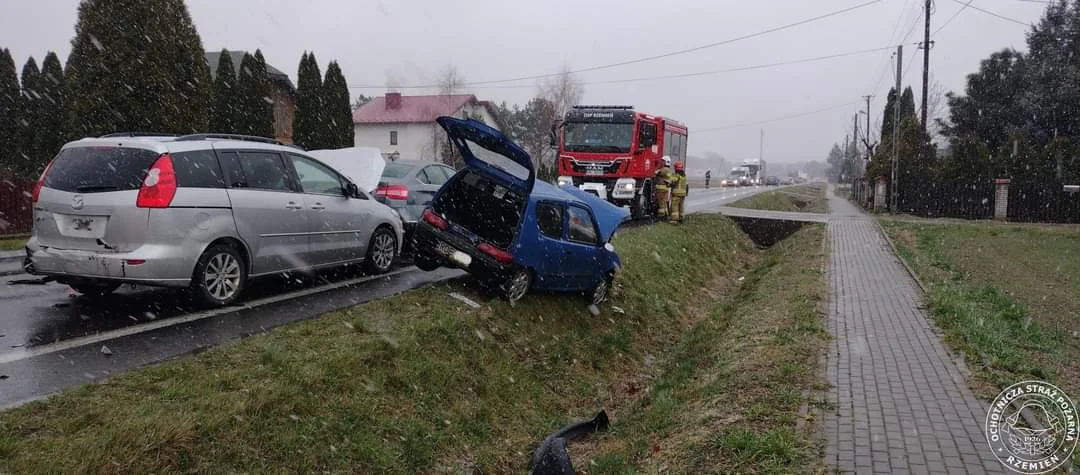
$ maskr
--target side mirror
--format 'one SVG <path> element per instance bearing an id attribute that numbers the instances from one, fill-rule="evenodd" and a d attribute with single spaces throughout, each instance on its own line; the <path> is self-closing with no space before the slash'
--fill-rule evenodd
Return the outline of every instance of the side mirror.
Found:
<path id="1" fill-rule="evenodd" d="M 345 195 L 350 198 L 359 198 L 360 194 L 358 187 L 355 183 L 348 183 L 345 187 Z"/>

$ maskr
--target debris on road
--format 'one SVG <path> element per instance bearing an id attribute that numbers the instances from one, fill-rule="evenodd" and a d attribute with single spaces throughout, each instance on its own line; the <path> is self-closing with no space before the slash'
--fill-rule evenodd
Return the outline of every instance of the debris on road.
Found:
<path id="1" fill-rule="evenodd" d="M 108 347 L 104 345 L 103 345 L 100 352 L 106 356 L 110 356 L 113 354 L 112 350 Z"/>
<path id="2" fill-rule="evenodd" d="M 590 304 L 588 307 L 589 312 L 594 316 L 598 316 L 600 315 L 600 311 L 598 307 L 594 304 Z"/>
<path id="3" fill-rule="evenodd" d="M 609 418 L 603 409 L 592 419 L 573 423 L 548 436 L 534 452 L 529 464 L 529 473 L 536 475 L 575 474 L 567 449 L 568 441 L 580 440 L 590 434 L 607 430 L 609 426 Z"/>
<path id="4" fill-rule="evenodd" d="M 611 306 L 611 310 L 615 313 L 620 314 L 625 314 L 625 310 L 620 307 L 616 306 Z"/>
<path id="5" fill-rule="evenodd" d="M 449 296 L 464 303 L 472 308 L 476 309 L 481 307 L 481 305 L 465 296 L 460 294 L 456 292 L 450 292 Z"/>

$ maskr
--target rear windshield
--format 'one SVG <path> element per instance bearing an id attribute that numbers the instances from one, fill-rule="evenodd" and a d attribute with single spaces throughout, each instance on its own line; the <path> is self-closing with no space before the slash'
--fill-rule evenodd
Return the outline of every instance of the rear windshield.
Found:
<path id="1" fill-rule="evenodd" d="M 511 244 L 519 227 L 525 203 L 524 196 L 492 181 L 478 173 L 469 170 L 449 183 L 432 205 L 434 210 L 445 216 L 450 222 L 464 227 L 481 238 L 499 247 L 506 248 Z"/>
<path id="2" fill-rule="evenodd" d="M 160 155 L 156 152 L 147 149 L 103 146 L 105 147 L 84 147 L 63 149 L 55 159 L 42 186 L 66 192 L 88 193 L 135 190 L 139 189 L 147 171 Z"/>
<path id="3" fill-rule="evenodd" d="M 388 163 L 385 167 L 381 177 L 386 178 L 403 178 L 414 168 L 413 165 L 397 163 Z"/>

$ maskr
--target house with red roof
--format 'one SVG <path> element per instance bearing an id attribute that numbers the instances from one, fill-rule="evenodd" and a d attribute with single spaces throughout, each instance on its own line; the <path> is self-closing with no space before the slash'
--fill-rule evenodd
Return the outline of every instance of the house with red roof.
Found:
<path id="1" fill-rule="evenodd" d="M 495 106 L 488 101 L 480 101 L 473 94 L 407 96 L 397 92 L 389 92 L 385 96 L 375 98 L 353 112 L 356 146 L 378 147 L 385 158 L 394 159 L 439 161 L 445 135 L 435 121 L 439 116 L 450 116 L 476 119 L 498 129 L 499 123 Z"/>

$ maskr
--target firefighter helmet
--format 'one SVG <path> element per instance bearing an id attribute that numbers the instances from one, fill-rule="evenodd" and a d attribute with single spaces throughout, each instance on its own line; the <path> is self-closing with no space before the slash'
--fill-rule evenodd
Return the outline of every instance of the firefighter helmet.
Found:
<path id="1" fill-rule="evenodd" d="M 669 156 L 665 156 L 663 157 L 664 165 L 668 167 L 669 167 L 672 165 L 672 161 L 670 157 Z"/>
<path id="2" fill-rule="evenodd" d="M 684 171 L 685 170 L 685 166 L 683 162 L 675 162 L 674 167 L 675 171 L 680 172 Z"/>

